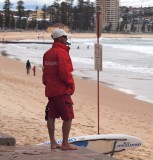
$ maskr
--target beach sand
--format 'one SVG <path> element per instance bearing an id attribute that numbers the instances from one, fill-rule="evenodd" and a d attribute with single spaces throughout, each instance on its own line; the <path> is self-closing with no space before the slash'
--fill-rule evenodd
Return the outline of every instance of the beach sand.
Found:
<path id="1" fill-rule="evenodd" d="M 50 33 L 43 31 L 45 32 L 41 31 L 34 31 L 36 32 L 30 31 L 32 32 L 26 31 L 28 32 L 24 31 L 25 32 L 20 31 L 22 32 L 0 32 L 0 41 L 6 40 L 4 41 L 15 40 L 32 39 L 44 39 L 42 40 L 50 39 L 51 35 Z M 102 32 L 101 37 L 110 38 L 126 38 L 124 37 L 129 38 L 153 38 L 153 34 L 136 34 L 138 33 L 134 34 L 117 34 L 107 33 L 103 33 Z M 76 33 L 74 32 L 68 35 L 70 35 L 70 38 L 97 38 L 96 34 L 94 33 Z"/>
<path id="2" fill-rule="evenodd" d="M 12 60 L 6 57 L 0 56 L 0 132 L 9 134 L 15 137 L 18 144 L 37 144 L 49 140 L 46 125 L 44 118 L 44 111 L 47 103 L 47 99 L 44 95 L 44 87 L 41 81 L 42 72 L 37 67 L 36 76 L 34 77 L 31 71 L 30 76 L 26 76 L 25 64 L 17 60 Z M 136 149 L 123 152 L 114 156 L 120 160 L 153 160 L 153 137 L 151 137 L 153 133 L 153 104 L 134 99 L 134 95 L 129 95 L 110 88 L 104 84 L 100 84 L 100 134 L 107 134 L 111 133 L 116 134 L 127 134 L 141 138 L 143 142 L 143 146 Z M 98 127 L 97 126 L 97 85 L 96 81 L 75 77 L 76 91 L 72 98 L 74 102 L 75 118 L 73 121 L 70 136 L 80 136 L 97 134 Z M 56 138 L 61 138 L 61 127 L 62 121 L 57 119 L 56 124 Z M 33 38 L 35 34 L 27 33 L 29 36 L 24 35 L 23 37 L 16 34 L 19 39 L 31 39 L 30 34 Z M 10 39 L 14 39 L 13 35 Z"/>

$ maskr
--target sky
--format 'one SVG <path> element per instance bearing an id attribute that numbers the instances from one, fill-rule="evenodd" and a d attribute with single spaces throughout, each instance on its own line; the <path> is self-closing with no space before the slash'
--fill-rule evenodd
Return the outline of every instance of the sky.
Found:
<path id="1" fill-rule="evenodd" d="M 142 7 L 140 6 L 145 7 L 153 7 L 153 0 L 120 0 L 120 6 L 127 6 L 138 7 Z M 23 0 L 24 2 L 25 9 L 35 9 L 37 5 L 38 6 L 40 7 L 38 8 L 42 8 L 42 7 L 45 3 L 47 6 L 51 5 L 54 0 Z M 16 8 L 16 5 L 18 0 L 10 0 L 10 2 L 14 5 L 11 7 Z M 0 9 L 4 8 L 3 7 L 4 1 L 6 0 L 0 0 Z M 97 1 L 95 0 L 90 0 L 93 1 Z M 73 0 L 75 1 L 77 0 Z"/>

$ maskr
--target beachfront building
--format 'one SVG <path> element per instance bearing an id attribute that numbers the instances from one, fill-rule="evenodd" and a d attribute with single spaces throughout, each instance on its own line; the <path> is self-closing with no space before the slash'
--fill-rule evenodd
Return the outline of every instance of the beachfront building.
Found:
<path id="1" fill-rule="evenodd" d="M 44 12 L 40 9 L 35 10 L 37 11 L 31 11 L 29 14 L 29 19 L 36 19 L 38 21 L 44 20 Z M 49 21 L 49 14 L 45 13 L 45 20 L 48 21 Z"/>
<path id="2" fill-rule="evenodd" d="M 102 0 L 102 28 L 108 30 L 113 30 L 111 31 L 116 30 L 117 26 L 118 26 L 119 18 L 119 0 Z"/>

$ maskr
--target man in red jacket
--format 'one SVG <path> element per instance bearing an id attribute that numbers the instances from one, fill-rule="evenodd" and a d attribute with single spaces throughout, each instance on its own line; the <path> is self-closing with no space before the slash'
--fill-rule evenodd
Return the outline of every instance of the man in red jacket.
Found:
<path id="1" fill-rule="evenodd" d="M 70 56 L 69 55 L 69 49 L 70 49 L 67 45 L 67 35 L 65 31 L 61 29 L 57 29 L 52 33 L 51 37 L 53 38 L 54 42 L 51 49 L 50 49 L 44 54 L 43 59 L 43 83 L 45 86 L 45 92 L 46 98 L 47 96 L 49 100 L 48 105 L 49 111 L 48 109 L 47 125 L 51 143 L 51 149 L 62 148 L 60 149 L 69 150 L 73 150 L 77 149 L 76 147 L 68 143 L 68 139 L 71 126 L 72 119 L 74 118 L 73 106 L 73 102 L 72 101 L 71 96 L 74 92 L 75 88 L 74 81 L 72 74 L 73 68 Z M 60 118 L 60 116 L 63 121 L 62 127 L 63 139 L 62 145 L 57 144 L 54 134 L 55 128 L 55 119 Z"/>

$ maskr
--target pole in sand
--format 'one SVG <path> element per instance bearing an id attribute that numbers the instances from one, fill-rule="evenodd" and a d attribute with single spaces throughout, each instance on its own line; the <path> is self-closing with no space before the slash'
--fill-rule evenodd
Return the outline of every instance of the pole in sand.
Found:
<path id="1" fill-rule="evenodd" d="M 101 11 L 102 5 L 102 0 L 96 0 L 96 10 L 95 8 L 96 16 L 96 28 L 97 40 L 97 44 L 95 44 L 95 70 L 97 70 L 97 104 L 98 110 L 97 108 L 98 114 L 98 136 L 99 134 L 99 124 L 100 120 L 99 113 L 100 109 L 99 108 L 99 71 L 102 71 L 102 45 L 99 44 L 99 39 L 101 35 L 102 27 Z"/>

